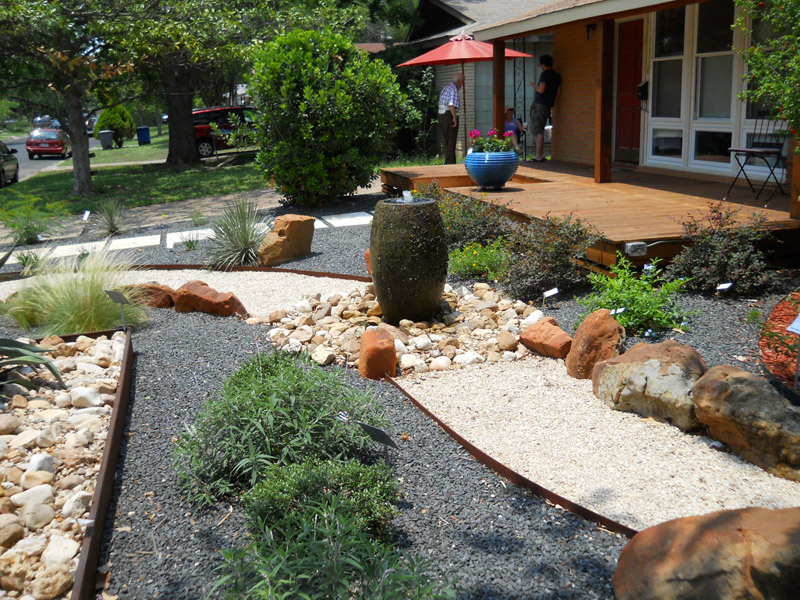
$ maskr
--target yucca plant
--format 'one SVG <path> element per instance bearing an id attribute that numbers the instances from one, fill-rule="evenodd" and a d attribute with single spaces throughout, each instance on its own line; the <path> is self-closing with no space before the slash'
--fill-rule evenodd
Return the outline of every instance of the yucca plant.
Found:
<path id="1" fill-rule="evenodd" d="M 55 247 L 51 247 L 48 251 L 44 253 L 31 250 L 18 252 L 16 257 L 21 267 L 20 272 L 23 275 L 33 275 L 43 267 L 48 261 L 55 249 Z"/>
<path id="2" fill-rule="evenodd" d="M 0 338 L 0 384 L 15 383 L 28 388 L 33 387 L 29 380 L 19 376 L 15 370 L 19 367 L 35 367 L 44 366 L 53 374 L 62 387 L 66 387 L 59 371 L 49 359 L 40 355 L 47 352 L 47 349 L 35 346 L 7 338 Z M 7 395 L 3 393 L 1 384 L 0 386 L 0 398 L 6 399 Z"/>
<path id="3" fill-rule="evenodd" d="M 119 254 L 112 255 L 107 248 L 93 253 L 80 262 L 76 257 L 59 261 L 52 261 L 44 267 L 21 288 L 17 294 L 9 298 L 4 308 L 5 314 L 20 326 L 27 329 L 36 328 L 41 335 L 58 335 L 118 328 L 121 324 L 120 306 L 111 301 L 104 290 L 123 290 L 123 274 L 132 268 L 132 264 Z M 143 295 L 134 288 L 126 288 L 124 294 L 132 304 L 124 306 L 126 324 L 136 325 L 144 321 L 147 315 Z"/>
<path id="4" fill-rule="evenodd" d="M 124 204 L 121 200 L 114 198 L 104 200 L 100 204 L 97 213 L 97 217 L 94 224 L 94 231 L 103 237 L 106 238 L 124 233 L 125 229 L 125 208 Z"/>
<path id="5" fill-rule="evenodd" d="M 212 224 L 213 235 L 210 239 L 211 247 L 209 265 L 218 268 L 227 268 L 240 265 L 257 265 L 259 247 L 269 228 L 265 219 L 259 216 L 256 203 L 242 198 L 238 198 L 233 201 L 226 203 L 225 210 Z"/>
<path id="6" fill-rule="evenodd" d="M 0 256 L 0 268 L 2 268 L 6 263 L 12 255 L 12 254 L 16 247 L 17 243 L 15 242 L 14 242 L 11 247 L 4 255 Z"/>

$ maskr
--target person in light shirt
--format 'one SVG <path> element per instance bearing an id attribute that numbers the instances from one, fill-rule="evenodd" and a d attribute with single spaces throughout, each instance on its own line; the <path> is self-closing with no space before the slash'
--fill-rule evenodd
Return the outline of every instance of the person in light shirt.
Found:
<path id="1" fill-rule="evenodd" d="M 459 103 L 459 95 L 458 90 L 463 87 L 464 77 L 460 72 L 453 75 L 451 82 L 444 86 L 439 97 L 438 118 L 444 141 L 444 150 L 445 164 L 456 164 L 456 156 L 455 152 L 458 130 L 459 119 L 458 115 Z"/>

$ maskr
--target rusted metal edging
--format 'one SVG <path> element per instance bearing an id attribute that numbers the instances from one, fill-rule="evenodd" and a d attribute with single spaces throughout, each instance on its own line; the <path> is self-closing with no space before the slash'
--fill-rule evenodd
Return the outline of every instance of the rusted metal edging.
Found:
<path id="1" fill-rule="evenodd" d="M 586 520 L 591 521 L 610 531 L 632 538 L 638 531 L 599 514 L 559 495 L 524 477 L 490 456 L 460 435 L 434 414 L 408 392 L 392 377 L 385 375 L 386 379 L 406 396 L 413 404 L 434 421 L 450 436 L 454 439 L 482 464 L 488 467 L 513 483 L 577 515 Z"/>
<path id="2" fill-rule="evenodd" d="M 372 282 L 372 278 L 365 276 L 333 273 L 318 271 L 311 271 L 273 267 L 245 266 L 233 266 L 222 269 L 216 269 L 220 272 L 266 272 L 285 273 L 303 275 L 315 277 L 325 277 L 329 278 L 351 280 L 370 283 Z M 208 271 L 208 265 L 200 264 L 162 264 L 158 265 L 135 265 L 134 270 L 162 270 L 166 271 L 175 270 L 199 270 Z"/>
<path id="3" fill-rule="evenodd" d="M 72 595 L 72 600 L 91 600 L 97 597 L 95 590 L 99 555 L 103 541 L 105 524 L 114 489 L 117 462 L 129 403 L 132 378 L 133 351 L 131 329 L 126 330 L 125 346 L 110 424 L 104 447 L 103 455 L 90 511 L 88 524 L 82 541 L 78 567 L 75 574 Z M 109 330 L 60 337 L 66 341 L 73 341 L 80 335 L 96 338 L 102 335 L 110 337 L 119 330 Z"/>

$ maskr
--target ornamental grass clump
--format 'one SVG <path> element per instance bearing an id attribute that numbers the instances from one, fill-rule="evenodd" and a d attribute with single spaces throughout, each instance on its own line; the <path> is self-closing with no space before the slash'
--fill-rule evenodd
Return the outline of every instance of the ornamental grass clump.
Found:
<path id="1" fill-rule="evenodd" d="M 386 418 L 371 397 L 348 386 L 339 372 L 321 369 L 305 357 L 282 352 L 259 354 L 244 364 L 224 385 L 219 399 L 209 402 L 176 444 L 175 459 L 179 482 L 189 499 L 201 505 L 207 505 L 222 497 L 253 487 L 272 464 L 290 464 L 311 460 L 355 458 L 367 449 L 371 439 L 359 428 L 341 421 L 336 417 L 341 410 L 347 412 L 351 419 L 383 427 Z"/>
<path id="2" fill-rule="evenodd" d="M 610 266 L 611 274 L 591 273 L 589 277 L 594 292 L 577 301 L 588 309 L 581 316 L 581 320 L 598 309 L 622 310 L 613 316 L 629 333 L 645 333 L 646 335 L 671 328 L 686 328 L 687 314 L 677 306 L 676 296 L 686 284 L 685 280 L 666 281 L 662 276 L 662 271 L 658 266 L 659 260 L 655 259 L 645 266 L 640 274 L 636 273 L 632 263 L 618 252 L 617 264 Z"/>
<path id="3" fill-rule="evenodd" d="M 112 198 L 101 201 L 93 226 L 94 232 L 103 238 L 107 238 L 124 233 L 125 229 L 125 205 L 120 199 Z"/>
<path id="4" fill-rule="evenodd" d="M 489 131 L 486 137 L 482 137 L 479 130 L 471 130 L 468 134 L 474 152 L 508 152 L 513 150 L 513 143 L 512 138 L 514 134 L 512 131 L 506 131 L 501 138 L 498 131 L 492 128 Z"/>
<path id="5" fill-rule="evenodd" d="M 125 287 L 123 283 L 124 273 L 132 268 L 132 263 L 119 253 L 112 254 L 107 248 L 90 254 L 80 261 L 78 257 L 60 260 L 51 260 L 39 266 L 36 276 L 26 280 L 19 292 L 7 300 L 3 312 L 23 329 L 35 329 L 38 336 L 61 335 L 111 329 L 122 326 L 120 306 L 109 298 L 105 290 L 121 291 L 132 304 L 124 305 L 126 325 L 137 325 L 147 320 L 147 311 L 142 293 L 134 287 Z"/>
<path id="6" fill-rule="evenodd" d="M 266 220 L 259 215 L 256 203 L 243 198 L 238 198 L 230 202 L 226 202 L 224 212 L 212 223 L 211 227 L 213 234 L 209 241 L 210 247 L 209 266 L 223 269 L 235 266 L 253 266 L 257 264 L 259 247 L 269 228 Z"/>

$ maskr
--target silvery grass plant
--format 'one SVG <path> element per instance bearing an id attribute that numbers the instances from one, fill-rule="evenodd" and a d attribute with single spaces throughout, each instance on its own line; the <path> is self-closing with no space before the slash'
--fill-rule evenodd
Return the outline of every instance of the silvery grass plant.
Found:
<path id="1" fill-rule="evenodd" d="M 3 313 L 23 329 L 35 329 L 38 335 L 60 335 L 118 328 L 122 323 L 120 307 L 109 298 L 105 290 L 120 290 L 132 304 L 124 306 L 126 324 L 137 325 L 146 320 L 147 312 L 142 293 L 135 288 L 125 288 L 123 284 L 124 273 L 134 266 L 122 253 L 111 254 L 106 246 L 102 250 L 91 253 L 82 260 L 77 257 L 56 260 L 52 259 L 40 265 L 35 276 L 25 280 L 18 292 L 7 300 L 2 309 Z"/>
<path id="2" fill-rule="evenodd" d="M 100 204 L 93 225 L 93 231 L 105 239 L 125 232 L 125 207 L 123 202 L 117 198 L 105 199 Z"/>
<path id="3" fill-rule="evenodd" d="M 257 266 L 259 247 L 269 228 L 267 221 L 258 214 L 256 203 L 243 198 L 237 198 L 231 202 L 227 202 L 224 211 L 211 225 L 213 234 L 210 240 L 210 253 L 209 266 L 223 269 L 235 266 Z"/>

